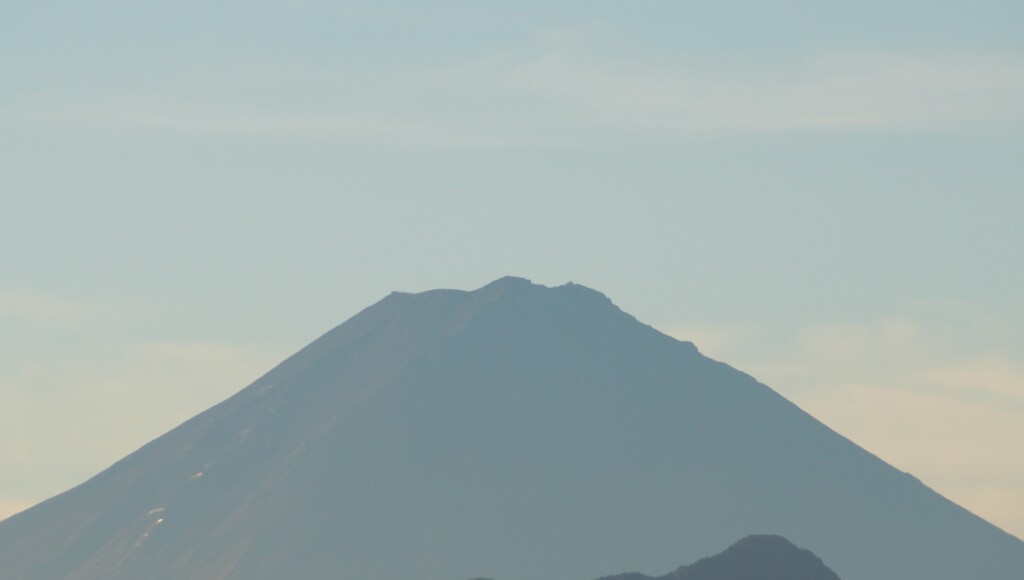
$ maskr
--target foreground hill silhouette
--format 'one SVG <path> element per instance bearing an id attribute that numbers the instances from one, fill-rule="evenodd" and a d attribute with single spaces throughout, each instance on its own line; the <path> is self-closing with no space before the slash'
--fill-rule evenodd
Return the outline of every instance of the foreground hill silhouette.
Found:
<path id="1" fill-rule="evenodd" d="M 782 536 L 768 535 L 754 535 L 740 540 L 718 555 L 701 559 L 689 566 L 683 566 L 668 574 L 657 577 L 636 573 L 608 576 L 598 580 L 839 580 L 838 576 L 816 556 L 808 550 L 798 548 Z"/>
<path id="2" fill-rule="evenodd" d="M 621 311 L 600 293 L 578 285 L 549 288 L 506 277 L 473 292 L 442 290 L 413 294 L 394 293 L 323 336 L 235 395 L 160 437 L 80 486 L 0 523 L 0 576 L 6 580 L 289 579 L 391 580 L 490 577 L 511 580 L 589 580 L 615 570 L 665 570 L 706 555 L 751 532 L 780 534 L 821 557 L 845 580 L 1024 579 L 1024 543 L 966 511 L 842 437 L 748 375 L 702 356 L 692 344 L 665 336 Z"/>

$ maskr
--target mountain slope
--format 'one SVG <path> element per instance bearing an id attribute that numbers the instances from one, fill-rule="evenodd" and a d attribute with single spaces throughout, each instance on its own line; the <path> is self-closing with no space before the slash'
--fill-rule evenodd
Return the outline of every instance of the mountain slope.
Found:
<path id="1" fill-rule="evenodd" d="M 447 290 L 391 295 L 324 335 L 234 396 L 157 439 L 84 484 L 0 523 L 0 577 L 15 579 L 97 579 L 424 578 L 590 579 L 614 569 L 668 569 L 752 532 L 781 534 L 821 556 L 845 580 L 925 580 L 1023 577 L 1024 543 L 965 511 L 835 433 L 751 377 L 702 356 L 693 345 L 666 337 L 622 312 L 600 293 L 577 285 L 548 288 L 507 277 L 472 292 Z"/>

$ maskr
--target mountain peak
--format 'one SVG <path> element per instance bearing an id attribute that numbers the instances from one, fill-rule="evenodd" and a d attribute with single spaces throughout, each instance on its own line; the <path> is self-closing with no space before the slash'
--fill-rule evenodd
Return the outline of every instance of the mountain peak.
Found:
<path id="1" fill-rule="evenodd" d="M 599 295 L 603 297 L 605 295 L 598 291 L 583 285 L 570 281 L 558 286 L 548 286 L 541 284 L 535 283 L 528 278 L 508 275 L 492 281 L 484 286 L 477 290 L 477 292 L 484 291 L 491 289 L 499 289 L 505 291 L 553 291 L 557 292 L 576 291 L 581 291 Z"/>
<path id="2" fill-rule="evenodd" d="M 838 576 L 824 564 L 822 560 L 810 551 L 798 547 L 784 537 L 777 535 L 752 535 L 739 540 L 720 554 L 701 559 L 691 565 L 682 567 L 662 579 L 665 580 L 839 580 Z"/>
<path id="3" fill-rule="evenodd" d="M 739 551 L 748 550 L 752 551 L 767 550 L 799 550 L 799 548 L 783 536 L 775 534 L 755 534 L 744 537 L 733 544 L 728 550 L 735 551 Z"/>
<path id="4" fill-rule="evenodd" d="M 838 576 L 810 551 L 796 546 L 784 537 L 776 535 L 752 535 L 741 539 L 719 554 L 701 559 L 690 565 L 685 565 L 670 573 L 659 577 L 652 577 L 639 573 L 629 573 L 605 577 L 598 580 L 839 580 Z"/>
<path id="5" fill-rule="evenodd" d="M 565 296 L 574 295 L 587 295 L 599 297 L 601 301 L 611 303 L 610 299 L 602 293 L 589 287 L 571 281 L 558 286 L 549 286 L 537 283 L 525 277 L 507 275 L 494 280 L 474 290 L 446 289 L 436 289 L 418 292 L 393 291 L 386 299 L 380 302 L 386 302 L 393 298 L 435 297 L 440 295 L 455 296 L 469 296 L 481 297 L 485 300 L 497 298 L 506 295 L 523 295 L 544 296 L 561 295 Z"/>
<path id="6" fill-rule="evenodd" d="M 534 284 L 531 280 L 523 277 L 514 276 L 510 275 L 506 275 L 491 282 L 485 285 L 483 288 L 494 287 L 512 287 L 535 286 L 545 287 L 538 284 Z"/>
<path id="7" fill-rule="evenodd" d="M 535 283 L 526 278 L 511 276 L 506 276 L 495 280 L 470 293 L 497 298 L 503 296 L 532 296 L 543 300 L 543 297 L 555 300 L 589 301 L 592 305 L 614 306 L 611 300 L 604 294 L 591 288 L 571 281 L 558 286 L 548 286 Z M 616 311 L 620 310 L 615 306 Z"/>

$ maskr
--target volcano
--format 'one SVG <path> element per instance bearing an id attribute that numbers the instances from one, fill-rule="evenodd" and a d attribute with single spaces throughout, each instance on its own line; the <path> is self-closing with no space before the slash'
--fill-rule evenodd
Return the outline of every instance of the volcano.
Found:
<path id="1" fill-rule="evenodd" d="M 474 291 L 438 290 L 415 294 L 393 293 L 321 337 L 233 396 L 155 440 L 79 486 L 0 523 L 0 577 L 10 580 L 271 579 L 456 580 L 483 576 L 508 580 L 589 580 L 616 570 L 666 570 L 717 551 L 739 537 L 776 533 L 820 556 L 844 580 L 1024 579 L 1024 543 L 953 503 L 833 431 L 752 377 L 702 355 L 694 345 L 666 336 L 626 314 L 599 292 L 574 284 L 550 288 L 507 277 Z"/>

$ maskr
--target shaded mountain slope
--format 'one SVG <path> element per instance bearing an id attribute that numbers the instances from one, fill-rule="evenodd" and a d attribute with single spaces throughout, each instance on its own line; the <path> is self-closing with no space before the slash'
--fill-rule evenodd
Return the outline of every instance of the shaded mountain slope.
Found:
<path id="1" fill-rule="evenodd" d="M 441 290 L 415 294 L 394 293 L 307 346 L 234 396 L 158 438 L 84 484 L 0 523 L 0 576 L 11 579 L 80 580 L 335 578 L 365 580 L 413 577 L 427 580 L 474 577 L 591 579 L 613 569 L 663 569 L 698 558 L 756 529 L 781 534 L 821 556 L 846 580 L 927 580 L 1023 577 L 1024 544 L 950 502 L 841 437 L 753 378 L 701 355 L 693 345 L 667 337 L 619 310 L 604 295 L 581 286 L 544 287 L 507 277 L 472 292 Z"/>

